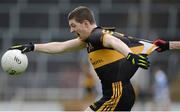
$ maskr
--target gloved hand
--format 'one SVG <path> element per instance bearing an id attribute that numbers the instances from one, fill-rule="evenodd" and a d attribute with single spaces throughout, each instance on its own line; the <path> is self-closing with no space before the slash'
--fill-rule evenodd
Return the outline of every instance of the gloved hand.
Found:
<path id="1" fill-rule="evenodd" d="M 129 53 L 126 58 L 126 59 L 132 63 L 134 65 L 136 65 L 144 69 L 148 69 L 149 65 L 150 67 L 150 62 L 149 62 L 146 54 L 142 54 L 136 55 L 138 54 Z"/>
<path id="2" fill-rule="evenodd" d="M 154 41 L 153 44 L 155 44 L 155 45 L 159 47 L 156 49 L 156 51 L 161 52 L 168 50 L 169 50 L 169 41 L 167 41 L 160 39 L 158 39 Z"/>
<path id="3" fill-rule="evenodd" d="M 13 46 L 8 49 L 9 50 L 11 50 L 16 49 L 21 50 L 22 53 L 30 52 L 34 50 L 34 44 L 32 43 L 28 43 L 26 44 Z"/>

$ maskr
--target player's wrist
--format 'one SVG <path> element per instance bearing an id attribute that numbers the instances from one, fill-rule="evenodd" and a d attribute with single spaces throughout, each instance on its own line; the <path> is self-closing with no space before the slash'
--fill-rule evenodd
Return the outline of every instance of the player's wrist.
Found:
<path id="1" fill-rule="evenodd" d="M 138 57 L 134 54 L 130 52 L 129 52 L 126 58 L 126 59 L 132 63 L 133 64 L 135 64 L 135 58 Z"/>
<path id="2" fill-rule="evenodd" d="M 168 51 L 170 48 L 170 42 L 168 41 L 166 41 L 166 46 Z"/>
<path id="3" fill-rule="evenodd" d="M 34 50 L 32 51 L 37 51 L 38 49 L 38 45 L 36 44 L 34 44 Z"/>
<path id="4" fill-rule="evenodd" d="M 170 49 L 170 45 L 169 41 L 165 41 L 164 45 L 162 46 L 162 50 L 165 51 Z M 161 46 L 160 47 L 161 49 Z"/>
<path id="5" fill-rule="evenodd" d="M 34 43 L 30 42 L 29 45 L 30 51 L 34 51 L 35 45 L 34 47 Z"/>

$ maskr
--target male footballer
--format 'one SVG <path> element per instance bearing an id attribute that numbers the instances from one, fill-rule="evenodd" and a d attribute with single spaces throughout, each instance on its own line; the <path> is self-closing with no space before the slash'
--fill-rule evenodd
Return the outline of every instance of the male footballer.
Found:
<path id="1" fill-rule="evenodd" d="M 79 6 L 70 12 L 68 16 L 68 20 L 71 32 L 76 34 L 77 38 L 70 40 L 62 42 L 51 42 L 47 43 L 37 44 L 30 43 L 16 46 L 13 46 L 9 49 L 19 49 L 24 53 L 32 51 L 39 52 L 48 53 L 50 54 L 67 52 L 79 50 L 86 48 L 91 62 L 98 76 L 101 81 L 102 87 L 102 94 L 103 94 L 102 98 L 97 101 L 89 106 L 87 110 L 98 111 L 129 111 L 131 110 L 135 100 L 135 96 L 133 88 L 131 84 L 130 80 L 139 67 L 146 69 L 151 65 L 148 60 L 147 55 L 141 54 L 140 50 L 141 50 L 143 44 L 131 42 L 127 39 L 122 40 L 116 37 L 116 35 L 111 31 L 102 28 L 97 26 L 95 21 L 93 12 L 88 8 L 83 6 Z M 134 51 L 130 50 L 133 49 Z M 136 53 L 133 52 L 136 51 Z"/>

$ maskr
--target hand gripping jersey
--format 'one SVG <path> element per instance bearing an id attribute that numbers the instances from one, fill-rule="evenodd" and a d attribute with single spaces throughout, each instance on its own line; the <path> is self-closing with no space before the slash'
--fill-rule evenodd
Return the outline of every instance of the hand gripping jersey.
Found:
<path id="1" fill-rule="evenodd" d="M 132 107 L 132 102 L 134 103 L 134 92 L 130 83 L 130 78 L 134 75 L 138 68 L 138 66 L 134 65 L 130 62 L 126 60 L 126 57 L 125 57 L 119 52 L 113 49 L 104 47 L 103 44 L 103 35 L 107 33 L 121 39 L 121 40 L 129 46 L 132 51 L 136 54 L 144 53 L 149 54 L 155 49 L 155 46 L 152 44 L 144 42 L 140 42 L 136 40 L 130 39 L 123 37 L 123 39 L 121 34 L 113 31 L 104 29 L 100 27 L 98 27 L 93 30 L 91 34 L 86 41 L 87 45 L 87 49 L 89 57 L 90 60 L 102 84 L 103 98 L 97 102 L 93 105 L 90 106 L 92 110 L 98 110 L 102 111 L 106 110 L 130 110 L 128 109 Z M 124 107 L 119 107 L 121 101 L 121 106 L 123 106 L 123 99 L 124 98 L 120 98 L 125 95 L 125 93 L 125 91 L 123 95 L 124 88 L 127 84 L 128 91 L 130 92 L 126 94 L 130 94 L 132 97 L 129 104 L 124 104 L 125 105 L 127 105 Z"/>

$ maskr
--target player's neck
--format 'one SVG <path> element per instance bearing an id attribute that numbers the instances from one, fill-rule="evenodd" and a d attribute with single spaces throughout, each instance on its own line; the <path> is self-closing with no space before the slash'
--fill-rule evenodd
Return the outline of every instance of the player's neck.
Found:
<path id="1" fill-rule="evenodd" d="M 92 24 L 89 28 L 90 33 L 98 26 L 96 24 Z"/>
<path id="2" fill-rule="evenodd" d="M 96 24 L 92 24 L 90 28 L 90 31 L 94 31 L 92 30 L 98 26 Z"/>

